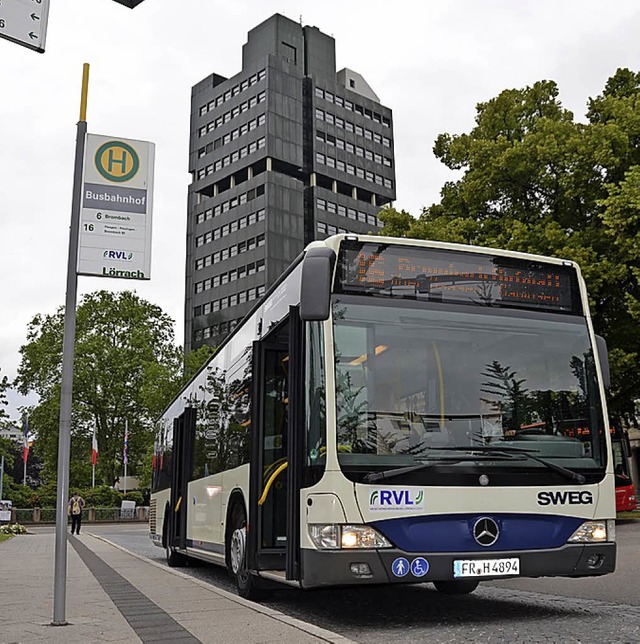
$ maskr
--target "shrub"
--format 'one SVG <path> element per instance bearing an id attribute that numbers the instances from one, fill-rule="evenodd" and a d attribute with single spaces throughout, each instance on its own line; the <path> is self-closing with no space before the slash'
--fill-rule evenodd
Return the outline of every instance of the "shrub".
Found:
<path id="1" fill-rule="evenodd" d="M 119 507 L 122 497 L 121 493 L 111 487 L 104 485 L 91 488 L 82 489 L 78 490 L 80 494 L 84 499 L 87 507 Z"/>
<path id="2" fill-rule="evenodd" d="M 0 534 L 24 534 L 28 531 L 23 525 L 16 523 L 12 524 L 8 524 L 0 525 Z"/>
<path id="3" fill-rule="evenodd" d="M 47 508 L 56 507 L 57 499 L 57 484 L 54 482 L 51 483 L 47 483 L 32 491 L 30 502 L 27 507 L 34 507 Z"/>
<path id="4" fill-rule="evenodd" d="M 12 500 L 14 508 L 22 508 L 31 507 L 31 500 L 32 490 L 27 486 L 15 483 L 9 476 L 4 474 L 3 495 L 7 500 Z"/>

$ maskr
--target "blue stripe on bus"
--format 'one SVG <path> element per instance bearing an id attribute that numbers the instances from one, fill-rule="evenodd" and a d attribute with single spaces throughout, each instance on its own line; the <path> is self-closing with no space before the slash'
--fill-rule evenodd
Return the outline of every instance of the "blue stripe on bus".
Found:
<path id="1" fill-rule="evenodd" d="M 585 519 L 565 516 L 493 513 L 485 514 L 462 514 L 408 517 L 376 521 L 371 524 L 399 548 L 407 552 L 479 552 L 513 550 L 530 550 L 562 547 Z M 495 544 L 489 547 L 478 544 L 473 537 L 473 526 L 481 517 L 489 517 L 495 520 L 500 530 L 499 536 Z"/>

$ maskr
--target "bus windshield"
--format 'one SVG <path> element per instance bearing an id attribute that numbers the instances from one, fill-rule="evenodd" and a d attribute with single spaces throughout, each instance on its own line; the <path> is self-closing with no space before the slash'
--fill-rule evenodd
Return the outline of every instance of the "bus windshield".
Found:
<path id="1" fill-rule="evenodd" d="M 434 464 L 394 479 L 398 484 L 466 485 L 480 473 L 491 472 L 492 481 L 508 485 L 525 485 L 550 482 L 566 484 L 566 480 L 537 460 L 513 455 L 518 449 L 566 468 L 586 474 L 589 483 L 603 478 L 606 459 L 604 427 L 591 345 L 583 316 L 500 308 L 490 309 L 458 304 L 422 303 L 363 296 L 337 295 L 333 301 L 336 383 L 336 406 L 338 458 L 345 475 L 357 482 L 376 472 L 404 468 L 424 462 Z M 511 449 L 510 457 L 490 459 L 500 448 Z M 478 460 L 468 456 L 477 448 Z"/>

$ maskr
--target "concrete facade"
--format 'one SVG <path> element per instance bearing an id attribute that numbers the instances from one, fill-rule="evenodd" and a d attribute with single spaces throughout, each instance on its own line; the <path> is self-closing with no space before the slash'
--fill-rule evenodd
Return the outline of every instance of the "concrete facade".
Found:
<path id="1" fill-rule="evenodd" d="M 314 27 L 304 26 L 276 14 L 250 31 L 243 49 L 242 72 L 229 79 L 213 73 L 192 88 L 189 168 L 193 182 L 189 185 L 185 298 L 185 351 L 207 344 L 218 345 L 310 241 L 340 232 L 369 233 L 379 229 L 378 210 L 395 199 L 395 181 L 392 115 L 360 74 L 347 69 L 336 72 L 334 39 Z"/>

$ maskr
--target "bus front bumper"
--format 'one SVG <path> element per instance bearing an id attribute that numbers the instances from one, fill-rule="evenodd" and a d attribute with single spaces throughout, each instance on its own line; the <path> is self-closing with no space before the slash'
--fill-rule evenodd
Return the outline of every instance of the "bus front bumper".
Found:
<path id="1" fill-rule="evenodd" d="M 409 553 L 398 549 L 325 551 L 301 549 L 302 577 L 301 584 L 304 589 L 329 586 L 395 583 L 419 583 L 454 579 L 454 561 L 459 560 L 492 560 L 517 558 L 519 562 L 519 574 L 495 575 L 489 574 L 463 578 L 481 581 L 519 577 L 524 578 L 550 576 L 579 577 L 604 575 L 615 571 L 616 543 L 607 542 L 599 544 L 568 544 L 556 549 L 490 552 L 456 553 Z M 425 561 L 427 565 L 413 565 L 417 558 Z M 426 568 L 426 573 L 416 576 L 413 571 L 423 573 Z M 399 568 L 397 563 L 400 558 L 404 560 Z"/>

